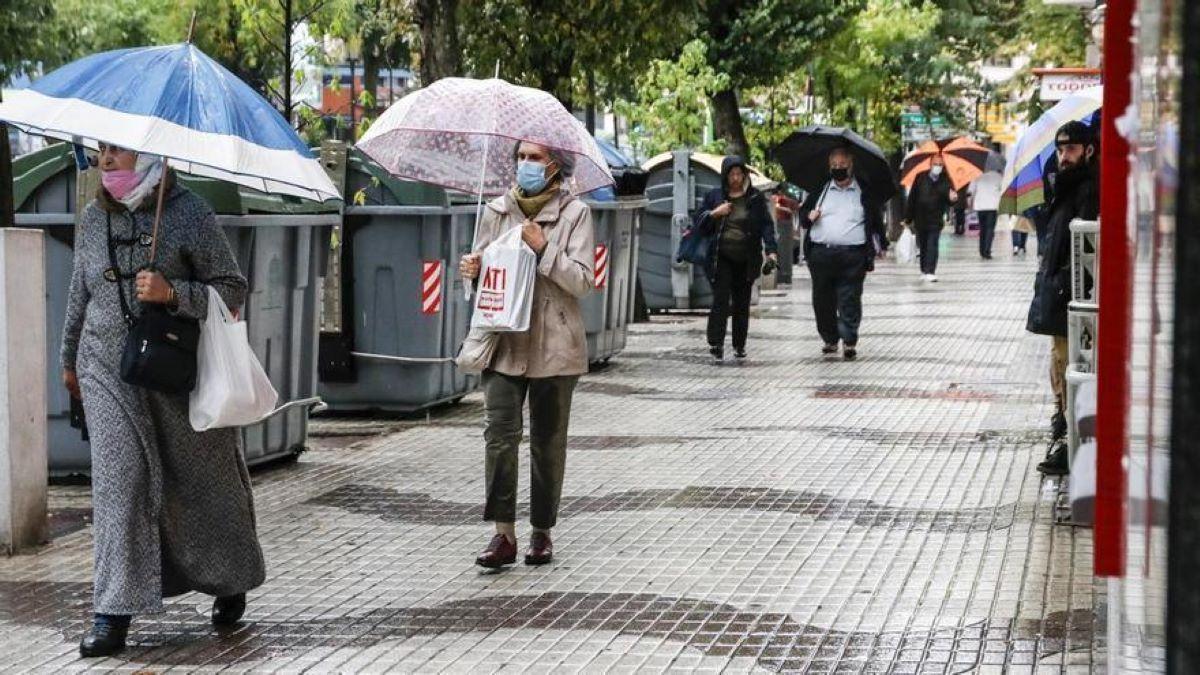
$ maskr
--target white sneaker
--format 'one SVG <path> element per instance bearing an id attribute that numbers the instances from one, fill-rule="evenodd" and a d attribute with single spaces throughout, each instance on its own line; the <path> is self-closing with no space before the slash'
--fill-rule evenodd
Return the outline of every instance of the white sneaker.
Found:
<path id="1" fill-rule="evenodd" d="M 928 276 L 928 280 L 931 282 L 938 282 L 938 278 L 935 274 L 931 274 L 929 275 Z"/>
<path id="2" fill-rule="evenodd" d="M 1018 247 L 1014 247 L 1012 253 L 1014 257 L 1018 256 L 1020 252 L 1020 250 Z"/>
<path id="3" fill-rule="evenodd" d="M 922 273 L 921 277 L 923 281 L 927 282 L 931 280 L 932 275 Z"/>

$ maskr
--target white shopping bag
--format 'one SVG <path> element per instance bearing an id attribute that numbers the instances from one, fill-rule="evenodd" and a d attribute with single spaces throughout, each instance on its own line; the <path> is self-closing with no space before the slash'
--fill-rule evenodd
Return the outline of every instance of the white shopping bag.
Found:
<path id="1" fill-rule="evenodd" d="M 474 301 L 471 327 L 494 332 L 523 332 L 529 329 L 530 317 L 537 271 L 537 257 L 521 238 L 521 228 L 515 226 L 490 244 L 482 255 L 480 276 Z"/>
<path id="2" fill-rule="evenodd" d="M 244 426 L 257 422 L 274 409 L 278 398 L 277 393 L 249 345 L 246 323 L 235 319 L 217 292 L 210 286 L 208 290 L 208 308 L 207 317 L 202 326 L 198 351 L 197 385 L 190 395 L 189 419 L 194 430 L 201 431 L 224 427 Z"/>
<path id="3" fill-rule="evenodd" d="M 896 245 L 896 251 L 895 253 L 897 262 L 903 264 L 908 264 L 914 261 L 917 253 L 915 236 L 910 229 L 905 227 Z"/>

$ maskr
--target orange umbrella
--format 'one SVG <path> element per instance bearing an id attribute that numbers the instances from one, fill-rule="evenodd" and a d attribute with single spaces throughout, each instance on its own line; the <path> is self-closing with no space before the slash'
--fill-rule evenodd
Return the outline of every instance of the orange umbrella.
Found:
<path id="1" fill-rule="evenodd" d="M 982 175 L 991 151 L 967 137 L 958 137 L 936 141 L 927 141 L 907 156 L 901 164 L 901 184 L 910 189 L 918 174 L 929 171 L 934 156 L 940 155 L 943 159 L 946 173 L 955 189 L 960 190 Z"/>

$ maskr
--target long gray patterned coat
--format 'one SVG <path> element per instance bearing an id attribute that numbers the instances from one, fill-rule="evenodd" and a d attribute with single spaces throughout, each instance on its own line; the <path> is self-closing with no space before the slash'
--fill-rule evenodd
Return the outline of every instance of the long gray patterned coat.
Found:
<path id="1" fill-rule="evenodd" d="M 149 235 L 153 226 L 153 204 L 132 214 L 124 210 L 110 213 L 94 201 L 86 210 L 75 237 L 74 263 L 62 351 L 63 366 L 77 373 L 91 437 L 95 559 L 94 610 L 99 613 L 130 614 L 162 612 L 162 598 L 194 590 L 218 596 L 241 593 L 262 584 L 266 573 L 256 533 L 250 479 L 240 450 L 240 434 L 236 428 L 196 433 L 189 424 L 187 395 L 163 395 L 125 384 L 119 377 L 120 358 L 126 333 L 116 282 L 108 280 L 107 224 L 111 217 L 118 267 L 128 278 L 121 280 L 134 313 L 138 312 L 132 275 L 150 261 Z M 171 281 L 180 298 L 178 314 L 201 319 L 207 315 L 207 285 L 213 286 L 231 308 L 242 305 L 248 286 L 207 203 L 189 191 L 175 185 L 166 194 L 156 266 Z"/>

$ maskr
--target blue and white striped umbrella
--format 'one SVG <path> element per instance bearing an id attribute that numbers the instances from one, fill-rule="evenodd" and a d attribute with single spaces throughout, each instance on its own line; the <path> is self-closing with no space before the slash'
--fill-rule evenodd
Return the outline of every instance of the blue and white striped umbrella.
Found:
<path id="1" fill-rule="evenodd" d="M 91 55 L 61 67 L 0 104 L 0 119 L 34 134 L 95 146 L 101 143 L 168 158 L 172 167 L 185 173 L 233 182 L 263 192 L 291 195 L 317 201 L 342 198 L 318 160 L 281 115 L 269 103 L 244 82 L 189 43 L 118 50 Z"/>

